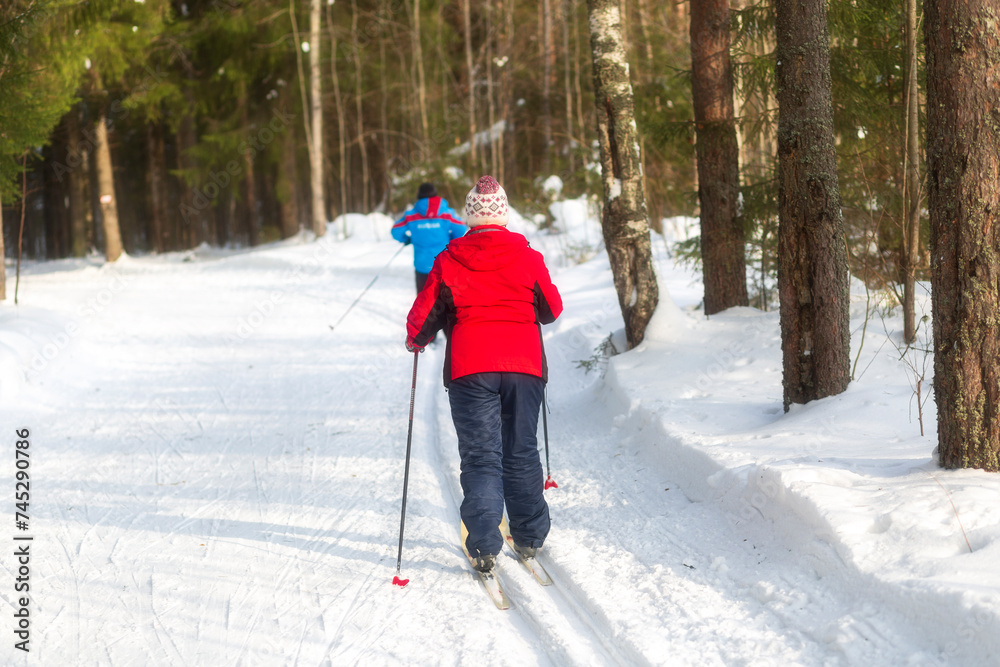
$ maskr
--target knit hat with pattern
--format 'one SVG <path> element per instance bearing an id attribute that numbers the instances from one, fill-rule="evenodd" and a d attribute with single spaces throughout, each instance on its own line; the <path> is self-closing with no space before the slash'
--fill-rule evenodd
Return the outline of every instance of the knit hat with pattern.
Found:
<path id="1" fill-rule="evenodd" d="M 465 207 L 465 224 L 471 227 L 485 224 L 489 224 L 506 226 L 509 218 L 509 211 L 506 193 L 493 176 L 485 175 L 480 178 L 476 185 L 467 195 Z"/>

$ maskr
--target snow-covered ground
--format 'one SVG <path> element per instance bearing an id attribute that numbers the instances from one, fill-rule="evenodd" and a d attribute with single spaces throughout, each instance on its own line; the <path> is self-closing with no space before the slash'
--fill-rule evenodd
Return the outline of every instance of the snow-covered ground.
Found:
<path id="1" fill-rule="evenodd" d="M 543 589 L 509 556 L 499 564 L 513 607 L 501 613 L 487 600 L 458 547 L 458 461 L 441 375 L 443 349 L 433 347 L 419 357 L 410 477 L 401 573 L 410 585 L 394 586 L 413 356 L 403 349 L 403 322 L 414 292 L 409 248 L 398 257 L 384 216 L 348 216 L 317 242 L 305 237 L 242 252 L 205 249 L 103 264 L 96 259 L 28 264 L 23 273 L 18 305 L 0 304 L 0 460 L 0 482 L 9 517 L 0 569 L 2 665 L 84 665 L 991 665 L 1000 660 L 1000 475 L 936 468 L 933 400 L 922 405 L 925 436 L 920 436 L 915 380 L 926 400 L 931 382 L 930 356 L 912 351 L 901 358 L 899 317 L 856 291 L 853 341 L 857 379 L 843 395 L 782 411 L 778 314 L 738 308 L 707 319 L 699 310 L 700 276 L 672 262 L 668 244 L 688 229 L 687 221 L 667 221 L 667 238 L 653 237 L 662 300 L 642 346 L 604 361 L 594 350 L 609 337 L 621 347 L 621 319 L 597 225 L 581 200 L 555 204 L 556 233 L 538 234 L 520 217 L 510 223 L 546 255 L 567 310 L 545 333 L 551 374 L 547 396 L 553 530 L 541 558 L 557 583 Z M 15 529 L 16 433 L 29 430 L 30 528 Z M 18 547 L 30 543 L 29 655 L 16 649 Z M 370 283 L 369 292 L 337 323 Z M 345 222 L 352 236 L 336 239 Z"/>

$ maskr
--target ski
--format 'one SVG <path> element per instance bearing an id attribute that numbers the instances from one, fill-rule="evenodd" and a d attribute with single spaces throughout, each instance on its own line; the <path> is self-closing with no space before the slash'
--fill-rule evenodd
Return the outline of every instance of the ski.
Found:
<path id="1" fill-rule="evenodd" d="M 509 527 L 505 516 L 499 527 L 506 543 L 514 555 L 525 568 L 530 572 L 537 582 L 543 586 L 549 586 L 553 584 L 553 581 L 543 566 L 533 557 L 527 557 L 520 553 L 514 546 L 513 540 L 510 534 Z"/>
<path id="2" fill-rule="evenodd" d="M 460 530 L 460 542 L 462 550 L 473 569 L 483 585 L 487 594 L 498 609 L 503 610 L 509 609 L 510 605 L 509 599 L 496 575 L 495 570 L 490 572 L 485 573 L 475 569 L 473 559 L 469 553 L 466 546 L 466 539 L 469 534 L 463 521 Z"/>

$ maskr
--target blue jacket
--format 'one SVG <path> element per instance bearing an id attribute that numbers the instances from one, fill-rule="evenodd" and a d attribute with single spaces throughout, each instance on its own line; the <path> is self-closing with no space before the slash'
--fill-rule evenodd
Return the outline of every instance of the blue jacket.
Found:
<path id="1" fill-rule="evenodd" d="M 451 239 L 462 237 L 468 229 L 458 218 L 445 199 L 436 196 L 418 200 L 394 225 L 391 231 L 392 237 L 399 242 L 411 241 L 414 247 L 414 267 L 417 272 L 429 274 L 436 256 L 446 248 Z"/>

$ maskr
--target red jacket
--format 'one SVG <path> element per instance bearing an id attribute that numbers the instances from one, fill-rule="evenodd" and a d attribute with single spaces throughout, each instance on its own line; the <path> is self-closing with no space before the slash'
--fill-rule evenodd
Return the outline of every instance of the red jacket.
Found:
<path id="1" fill-rule="evenodd" d="M 517 372 L 547 378 L 547 370 L 542 343 L 540 325 L 553 322 L 562 311 L 561 296 L 551 280 L 541 254 L 530 248 L 525 237 L 496 224 L 473 227 L 464 237 L 452 240 L 445 251 L 437 256 L 424 288 L 418 295 L 407 317 L 408 340 L 419 347 L 425 346 L 440 329 L 450 330 L 444 370 L 445 386 L 450 380 L 474 373 L 489 372 Z"/>

